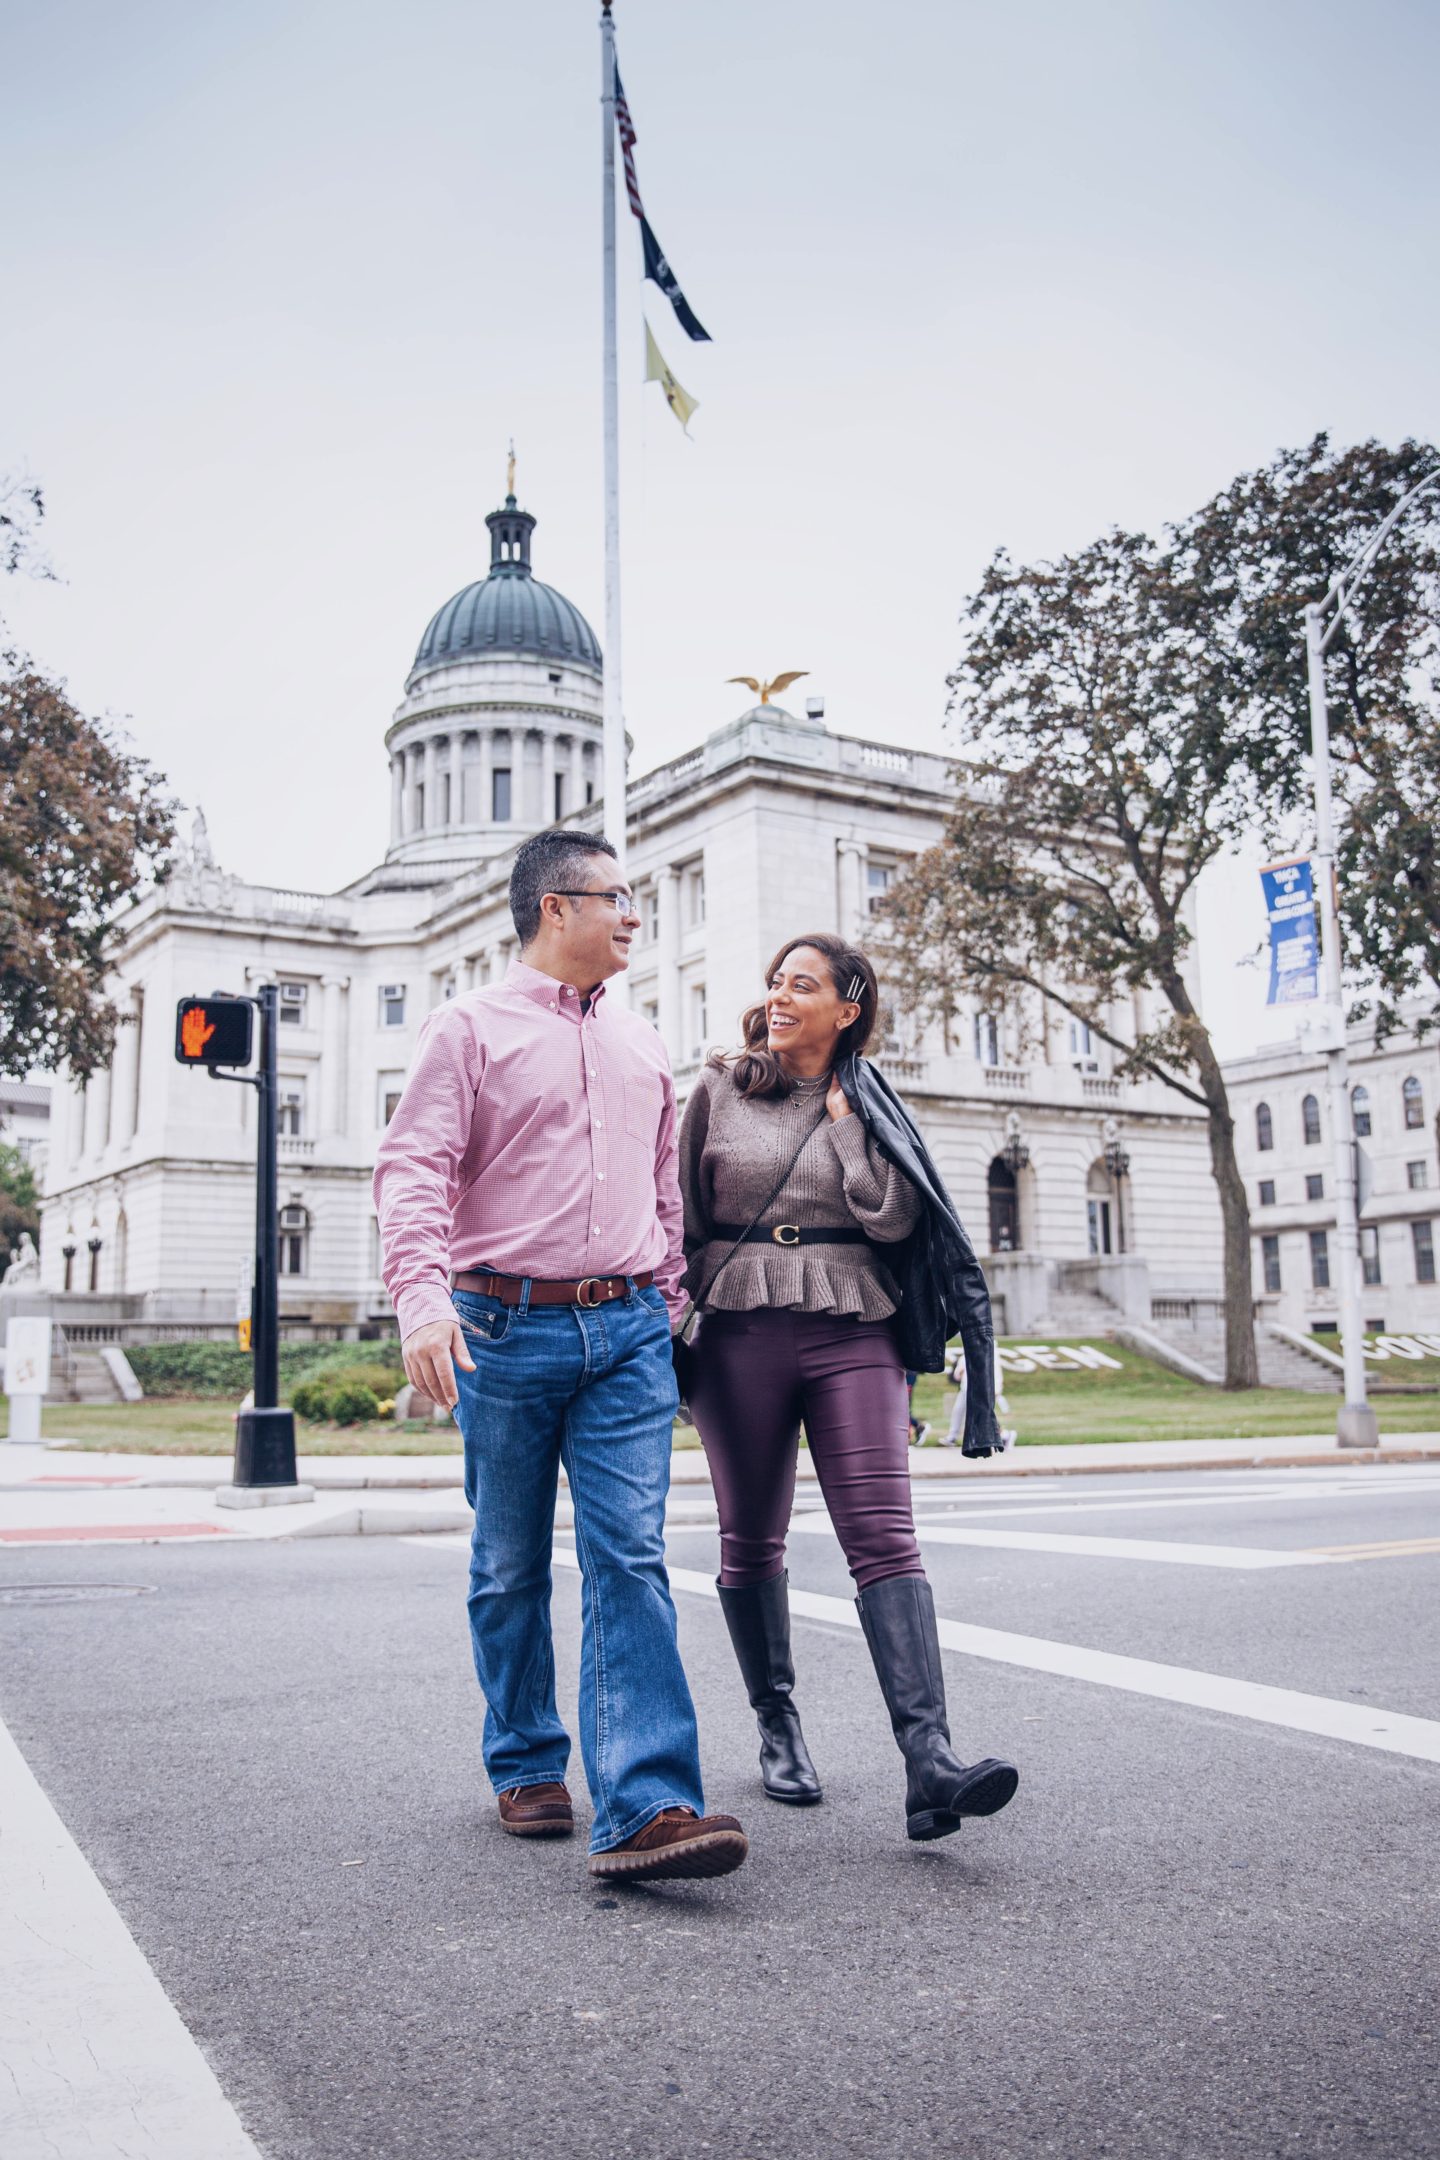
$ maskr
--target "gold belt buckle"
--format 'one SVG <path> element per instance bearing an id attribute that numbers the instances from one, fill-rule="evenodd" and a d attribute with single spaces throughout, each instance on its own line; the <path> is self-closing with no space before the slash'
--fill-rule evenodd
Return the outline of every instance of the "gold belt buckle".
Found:
<path id="1" fill-rule="evenodd" d="M 772 1240 L 780 1246 L 797 1246 L 800 1241 L 800 1226 L 781 1224 L 773 1227 L 771 1232 Z"/>

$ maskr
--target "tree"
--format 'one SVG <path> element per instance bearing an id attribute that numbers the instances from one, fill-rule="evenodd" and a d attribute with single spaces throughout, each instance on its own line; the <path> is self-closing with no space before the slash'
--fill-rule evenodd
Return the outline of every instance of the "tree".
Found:
<path id="1" fill-rule="evenodd" d="M 120 744 L 109 727 L 78 712 L 61 689 L 12 653 L 0 659 L 0 934 L 0 1074 L 18 1077 L 65 1062 L 82 1080 L 109 1061 L 118 1016 L 101 993 L 110 955 L 114 912 L 152 874 L 163 874 L 173 833 L 173 811 L 159 774 Z"/>
<path id="2" fill-rule="evenodd" d="M 1440 1025 L 1440 511 L 1434 495 L 1411 505 L 1365 577 L 1327 655 L 1326 676 L 1337 798 L 1340 899 L 1350 971 L 1363 987 L 1352 1009 L 1358 1018 L 1373 1010 L 1381 1037 L 1398 1023 L 1399 1001 L 1428 997 L 1419 1029 Z M 1440 450 L 1409 439 L 1393 450 L 1372 440 L 1335 452 L 1322 433 L 1303 448 L 1280 453 L 1267 467 L 1242 475 L 1186 523 L 1176 537 L 1210 594 L 1237 687 L 1243 682 L 1252 706 L 1250 728 L 1266 821 L 1278 845 L 1309 844 L 1310 724 L 1302 618 L 1410 488 L 1440 467 Z"/>
<path id="3" fill-rule="evenodd" d="M 886 897 L 893 944 L 891 975 L 903 1004 L 929 1018 L 953 1021 L 957 993 L 1015 1011 L 1030 1027 L 1044 1007 L 1060 1008 L 1114 1048 L 1120 1077 L 1151 1075 L 1205 1110 L 1223 1228 L 1227 1387 L 1256 1386 L 1249 1219 L 1224 1077 L 1188 971 L 1195 880 L 1253 813 L 1256 762 L 1244 685 L 1233 686 L 1191 552 L 1117 531 L 1057 563 L 1017 568 L 997 553 L 968 609 L 969 640 L 950 684 L 959 739 L 958 800 L 940 843 L 921 855 Z M 1157 991 L 1168 1009 L 1135 1026 L 1135 992 Z"/>
<path id="4" fill-rule="evenodd" d="M 28 1231 L 34 1241 L 39 1242 L 39 1197 L 32 1169 L 17 1147 L 0 1142 L 0 1275 L 17 1253 L 21 1234 Z"/>
<path id="5" fill-rule="evenodd" d="M 113 729 L 78 712 L 62 690 L 14 652 L 0 652 L 0 1075 L 19 1077 L 66 1062 L 82 1081 L 109 1060 L 118 1016 L 102 995 L 115 911 L 150 875 L 164 876 L 174 815 L 160 776 L 121 745 Z M 0 571 L 53 576 L 36 538 L 45 507 L 38 486 L 0 478 Z"/>

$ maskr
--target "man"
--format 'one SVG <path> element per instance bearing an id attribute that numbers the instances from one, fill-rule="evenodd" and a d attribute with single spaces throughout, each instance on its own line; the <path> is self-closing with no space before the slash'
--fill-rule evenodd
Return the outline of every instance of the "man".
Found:
<path id="1" fill-rule="evenodd" d="M 410 1382 L 456 1414 L 465 1444 L 466 1493 L 475 1515 L 468 1603 L 475 1667 L 487 1704 L 483 1750 L 504 1830 L 519 1836 L 568 1835 L 574 1824 L 565 1778 L 570 1742 L 556 1711 L 551 1623 L 551 1544 L 560 1463 L 568 1477 L 582 1577 L 581 1748 L 594 1807 L 590 1873 L 634 1879 L 725 1874 L 745 1860 L 748 1842 L 733 1816 L 704 1817 L 694 1711 L 679 1657 L 662 1541 L 676 1394 L 670 1355 L 670 1316 L 682 1310 L 682 1224 L 673 1087 L 662 1043 L 645 1021 L 606 1002 L 605 979 L 624 970 L 639 918 L 606 839 L 550 830 L 519 847 L 510 880 L 510 906 L 522 952 L 504 981 L 448 1003 L 425 1022 L 406 1087 L 380 1147 L 375 1183 L 386 1284 L 396 1309 Z"/>

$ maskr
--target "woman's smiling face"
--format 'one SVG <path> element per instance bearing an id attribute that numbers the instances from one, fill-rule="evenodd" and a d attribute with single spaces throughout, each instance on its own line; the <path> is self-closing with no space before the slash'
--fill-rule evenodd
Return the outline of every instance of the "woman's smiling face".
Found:
<path id="1" fill-rule="evenodd" d="M 814 947 L 801 944 L 784 955 L 769 979 L 766 996 L 767 1048 L 801 1072 L 824 1070 L 832 1060 L 840 1033 L 856 1018 L 860 1007 L 839 997 L 825 956 Z"/>

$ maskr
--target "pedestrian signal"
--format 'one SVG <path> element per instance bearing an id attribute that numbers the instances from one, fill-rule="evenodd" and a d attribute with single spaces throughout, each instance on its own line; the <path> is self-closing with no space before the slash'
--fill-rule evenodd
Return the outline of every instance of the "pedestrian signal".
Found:
<path id="1" fill-rule="evenodd" d="M 247 998 L 217 997 L 208 999 L 183 999 L 177 1004 L 175 1059 L 185 1065 L 211 1067 L 242 1067 L 251 1063 L 254 1007 Z"/>

